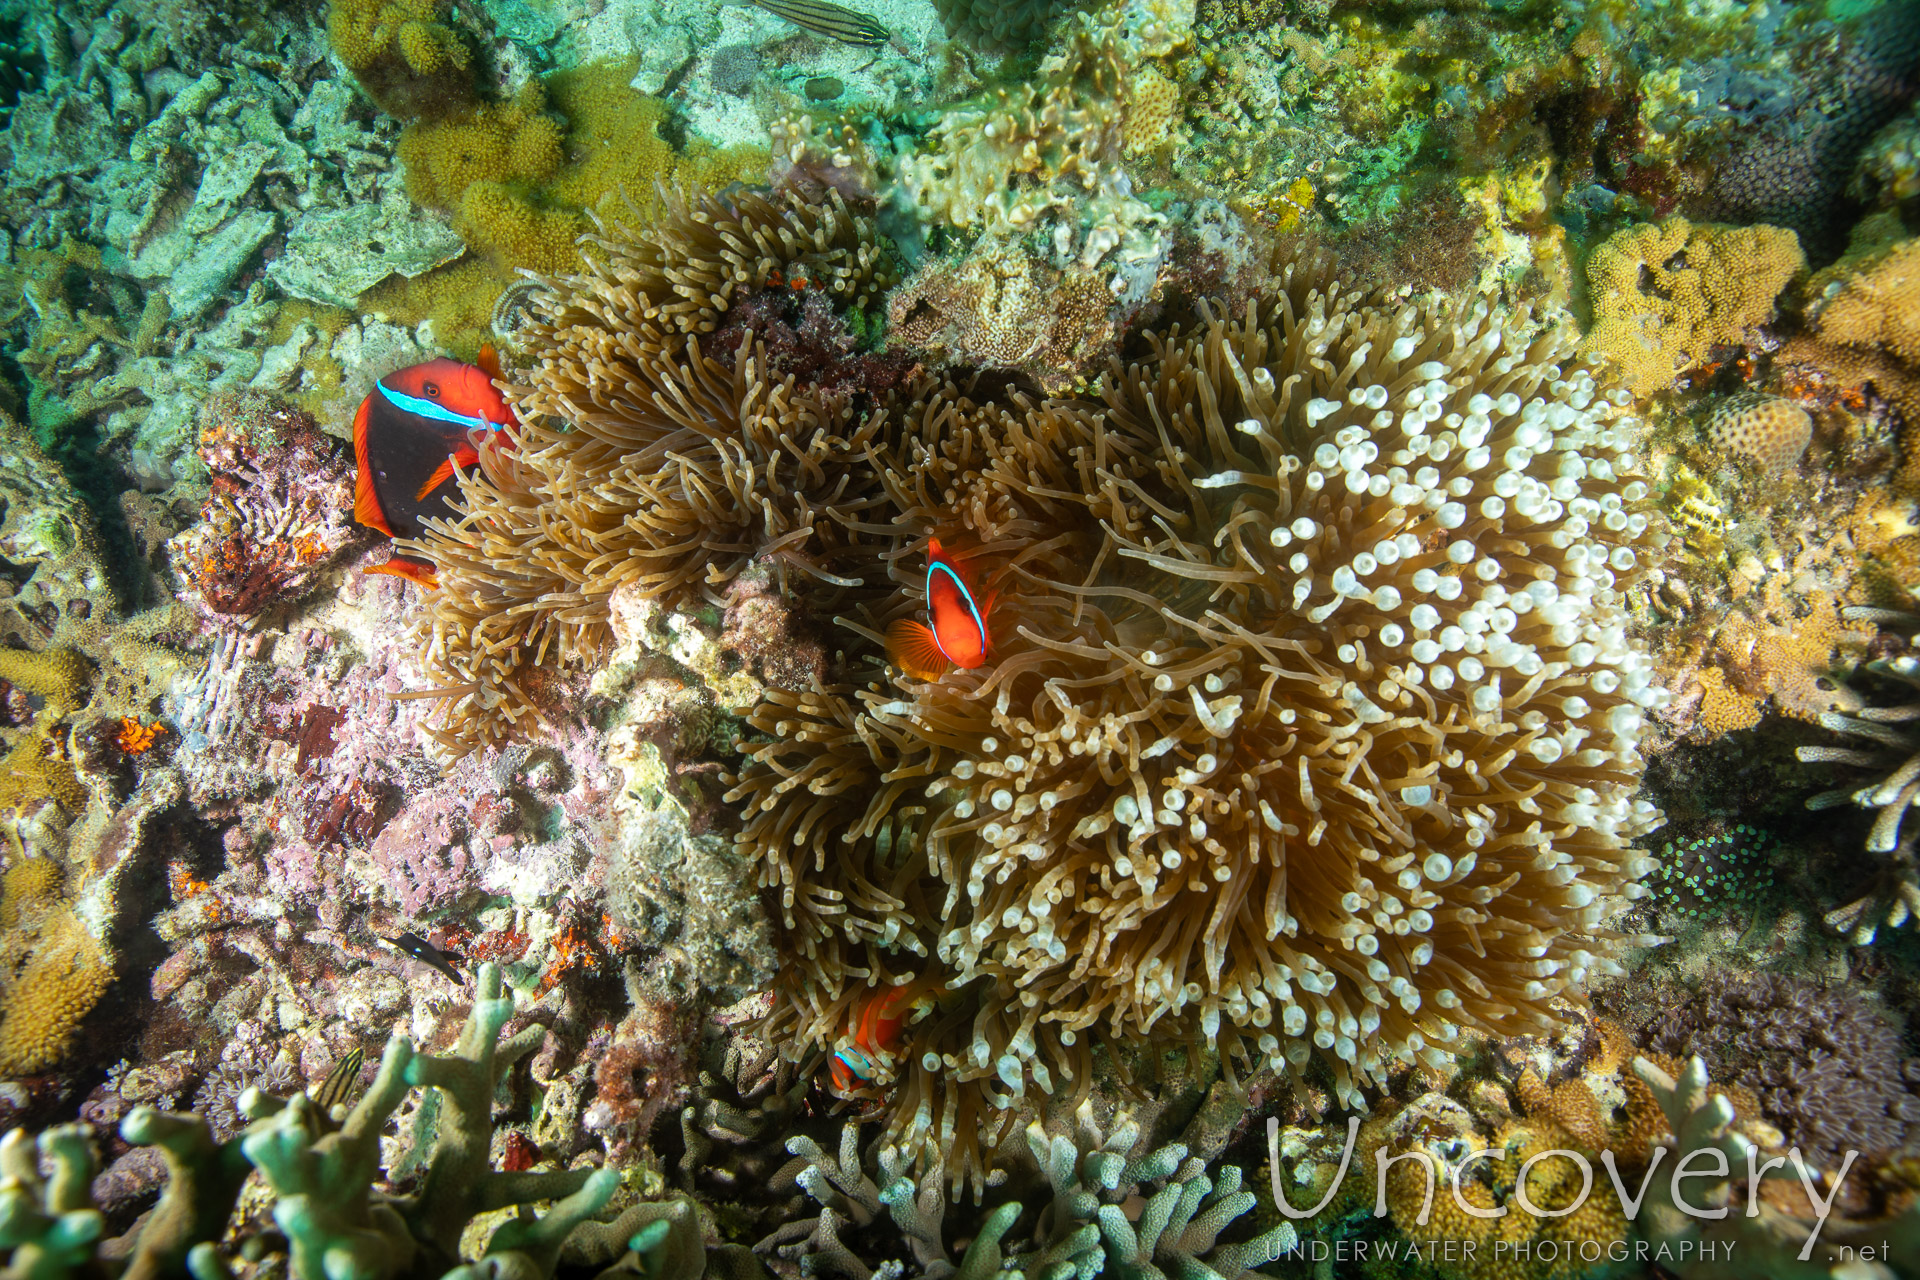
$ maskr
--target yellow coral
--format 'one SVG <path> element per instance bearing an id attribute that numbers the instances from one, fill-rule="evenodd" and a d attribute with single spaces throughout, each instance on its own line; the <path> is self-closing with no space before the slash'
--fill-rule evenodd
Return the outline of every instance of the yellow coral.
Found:
<path id="1" fill-rule="evenodd" d="M 417 123 L 403 132 L 398 149 L 411 195 L 421 204 L 451 212 L 462 238 L 492 265 L 483 284 L 471 270 L 461 280 L 492 298 L 519 268 L 559 274 L 580 268 L 576 240 L 590 228 L 585 211 L 626 212 L 612 207 L 624 194 L 643 201 L 658 183 L 676 185 L 690 180 L 714 187 L 765 175 L 767 151 L 749 147 L 717 149 L 701 141 L 678 153 L 659 133 L 669 114 L 665 104 L 631 90 L 632 62 L 601 62 L 528 84 L 511 103 L 481 104 L 448 119 Z M 470 309 L 459 326 L 436 323 L 437 334 L 463 337 L 478 318 Z"/>
<path id="2" fill-rule="evenodd" d="M 50 730 L 37 729 L 23 736 L 0 763 L 0 812 L 9 809 L 24 813 L 38 807 L 40 802 L 51 797 L 69 814 L 76 815 L 85 809 L 89 794 L 72 767 L 60 752 Z"/>
<path id="3" fill-rule="evenodd" d="M 459 34 L 440 20 L 443 15 L 438 0 L 333 0 L 328 13 L 328 36 L 334 50 L 369 96 L 387 113 L 407 120 L 459 111 L 473 102 L 469 51 Z"/>
<path id="4" fill-rule="evenodd" d="M 1707 423 L 1707 438 L 1717 452 L 1730 453 L 1772 476 L 1780 476 L 1800 461 L 1812 439 L 1812 419 L 1800 405 L 1782 397 L 1743 392 L 1724 401 L 1715 408 Z"/>
<path id="5" fill-rule="evenodd" d="M 1698 721 L 1704 729 L 1711 708 L 1726 728 L 1744 728 L 1758 719 L 1759 706 L 1770 696 L 1776 709 L 1791 718 L 1814 721 L 1828 712 L 1855 710 L 1858 698 L 1845 684 L 1833 678 L 1836 650 L 1846 643 L 1862 643 L 1871 633 L 1851 631 L 1844 623 L 1837 603 L 1829 593 L 1814 591 L 1799 599 L 1799 608 L 1787 605 L 1777 581 L 1769 583 L 1767 615 L 1777 620 L 1766 627 L 1741 613 L 1731 613 L 1715 635 L 1713 659 L 1727 675 L 1726 684 L 1713 681 L 1706 669 L 1699 673 L 1708 690 Z M 1733 700 L 1736 695 L 1753 700 L 1752 720 L 1738 724 L 1748 713 Z"/>
<path id="6" fill-rule="evenodd" d="M 91 683 L 93 670 L 88 660 L 71 648 L 55 648 L 39 653 L 17 650 L 0 650 L 0 679 L 30 693 L 42 696 L 53 706 L 63 711 L 77 707 L 83 700 Z"/>
<path id="7" fill-rule="evenodd" d="M 36 856 L 21 859 L 8 869 L 0 883 L 0 928 L 17 929 L 25 914 L 57 898 L 64 885 L 64 874 L 61 867 L 51 858 Z"/>
<path id="8" fill-rule="evenodd" d="M 548 274 L 575 271 L 579 265 L 575 243 L 589 228 L 584 216 L 575 210 L 543 206 L 515 192 L 501 182 L 475 182 L 463 193 L 454 225 L 470 246 L 496 261 Z"/>
<path id="9" fill-rule="evenodd" d="M 1643 224 L 1617 232 L 1594 249 L 1587 266 L 1595 319 L 1586 343 L 1589 353 L 1616 362 L 1629 389 L 1641 397 L 1666 388 L 1680 370 L 1706 362 L 1714 344 L 1742 344 L 1752 328 L 1771 319 L 1778 294 L 1806 264 L 1794 232 L 1769 226 L 1734 227 L 1691 223 L 1676 216 L 1660 224 Z"/>
<path id="10" fill-rule="evenodd" d="M 1171 80 L 1150 66 L 1137 71 L 1132 79 L 1130 100 L 1127 104 L 1122 124 L 1123 147 L 1128 153 L 1137 154 L 1150 151 L 1167 139 L 1180 113 L 1181 107 L 1179 91 Z"/>
<path id="11" fill-rule="evenodd" d="M 56 1064 L 65 1056 L 75 1029 L 112 982 L 111 966 L 97 942 L 88 935 L 68 908 L 60 907 L 41 926 L 37 943 L 0 998 L 0 1072 L 19 1074 L 43 1070 Z"/>
<path id="12" fill-rule="evenodd" d="M 1883 350 L 1909 365 L 1920 365 L 1920 239 L 1905 239 L 1884 251 L 1849 265 L 1852 271 L 1837 282 L 1837 289 L 1819 310 L 1816 323 L 1820 338 L 1854 347 Z"/>
<path id="13" fill-rule="evenodd" d="M 423 75 L 433 74 L 450 66 L 464 69 L 467 64 L 467 51 L 450 30 L 435 23 L 412 21 L 400 25 L 396 46 L 408 65 Z"/>
<path id="14" fill-rule="evenodd" d="M 1705 667 L 1697 675 L 1705 691 L 1695 721 L 1696 729 L 1709 738 L 1717 738 L 1727 733 L 1754 727 L 1760 721 L 1764 699 L 1727 687 L 1725 672 L 1717 667 Z"/>

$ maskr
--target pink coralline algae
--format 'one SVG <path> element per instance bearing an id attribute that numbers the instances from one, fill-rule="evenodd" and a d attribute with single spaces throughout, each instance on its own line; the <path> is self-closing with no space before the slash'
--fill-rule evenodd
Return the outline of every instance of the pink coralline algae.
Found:
<path id="1" fill-rule="evenodd" d="M 211 476 L 210 492 L 196 523 L 168 544 L 186 596 L 213 615 L 249 618 L 272 605 L 299 598 L 361 535 L 352 522 L 354 469 L 348 449 L 319 431 L 312 419 L 257 392 L 221 394 L 209 402 L 202 414 L 199 453 Z"/>

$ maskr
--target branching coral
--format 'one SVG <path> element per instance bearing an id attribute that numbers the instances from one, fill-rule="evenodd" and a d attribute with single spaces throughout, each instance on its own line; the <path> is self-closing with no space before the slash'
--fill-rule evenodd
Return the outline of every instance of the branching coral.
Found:
<path id="1" fill-rule="evenodd" d="M 1677 1170 L 1683 1162 L 1710 1175 L 1703 1178 L 1654 1177 L 1635 1225 L 1641 1238 L 1668 1257 L 1690 1253 L 1698 1260 L 1683 1270 L 1689 1280 L 1747 1280 L 1751 1277 L 1833 1276 L 1868 1266 L 1881 1275 L 1903 1275 L 1920 1265 L 1920 1208 L 1908 1179 L 1895 1177 L 1879 1213 L 1859 1215 L 1833 1212 L 1840 1188 L 1832 1182 L 1833 1170 L 1820 1170 L 1764 1150 L 1742 1128 L 1743 1117 L 1726 1089 L 1718 1087 L 1697 1055 L 1683 1066 L 1636 1058 L 1633 1067 L 1665 1115 L 1667 1169 Z M 1821 1192 L 1820 1173 L 1828 1174 L 1825 1206 L 1811 1198 Z"/>
<path id="2" fill-rule="evenodd" d="M 1856 746 L 1799 746 L 1795 753 L 1802 762 L 1846 765 L 1874 769 L 1877 776 L 1863 786 L 1848 786 L 1819 793 L 1806 801 L 1808 809 L 1823 809 L 1851 803 L 1877 812 L 1865 844 L 1869 853 L 1885 856 L 1879 884 L 1875 891 L 1828 914 L 1828 923 L 1850 934 L 1859 945 L 1871 941 L 1880 923 L 1898 928 L 1920 912 L 1920 864 L 1916 864 L 1915 847 L 1920 835 L 1902 828 L 1908 811 L 1920 795 L 1920 742 L 1908 727 L 1920 718 L 1920 700 L 1886 706 L 1862 706 L 1848 714 L 1836 711 L 1819 716 L 1821 726 L 1855 740 Z M 1908 653 L 1867 663 L 1865 670 L 1920 689 L 1920 657 Z M 1912 616 L 1857 608 L 1849 612 L 1913 626 Z"/>
<path id="3" fill-rule="evenodd" d="M 324 1116 L 306 1093 L 284 1101 L 251 1090 L 240 1103 L 250 1122 L 240 1136 L 218 1140 L 202 1118 L 135 1107 L 120 1125 L 127 1142 L 160 1147 L 170 1174 L 162 1200 L 112 1258 L 96 1254 L 102 1223 L 86 1194 L 93 1167 L 83 1128 L 57 1129 L 40 1138 L 54 1177 L 40 1178 L 26 1136 L 17 1130 L 0 1143 L 0 1248 L 9 1249 L 8 1275 L 100 1274 L 144 1277 L 190 1273 L 208 1279 L 226 1274 L 225 1248 L 260 1250 L 266 1242 L 246 1227 L 230 1236 L 227 1231 L 243 1181 L 258 1169 L 289 1256 L 281 1264 L 296 1280 L 445 1274 L 461 1256 L 461 1238 L 482 1214 L 539 1201 L 555 1201 L 542 1215 L 501 1223 L 464 1277 L 534 1280 L 552 1276 L 569 1235 L 608 1204 L 620 1181 L 612 1170 L 498 1171 L 489 1166 L 493 1097 L 503 1072 L 538 1045 L 546 1030 L 535 1025 L 501 1043 L 498 1035 L 512 1013 L 512 999 L 502 996 L 499 969 L 489 963 L 476 974 L 476 1000 L 460 1039 L 449 1055 L 418 1056 L 404 1035 L 391 1038 L 371 1085 L 352 1108 Z M 415 1113 L 411 1163 L 422 1172 L 415 1192 L 400 1198 L 375 1190 L 382 1171 L 382 1139 L 395 1111 L 414 1086 L 439 1091 L 441 1104 Z M 661 1217 L 660 1206 L 636 1206 L 620 1224 Z"/>
<path id="4" fill-rule="evenodd" d="M 984 1277 L 1005 1272 L 1062 1279 L 1111 1275 L 1133 1280 L 1161 1280 L 1170 1276 L 1262 1277 L 1253 1267 L 1278 1257 L 1297 1237 L 1285 1221 L 1251 1237 L 1237 1220 L 1256 1204 L 1255 1193 L 1242 1188 L 1243 1169 L 1227 1163 L 1216 1167 L 1181 1141 L 1152 1147 L 1129 1115 L 1118 1115 L 1108 1131 L 1095 1120 L 1091 1104 L 1082 1103 L 1067 1126 L 1028 1125 L 1025 1139 L 1043 1180 L 1032 1215 L 1018 1198 L 989 1209 L 960 1259 L 954 1259 L 942 1241 L 945 1198 L 937 1169 L 913 1178 L 910 1161 L 892 1146 L 880 1145 L 863 1165 L 857 1121 L 845 1125 L 837 1152 L 830 1154 L 809 1138 L 797 1137 L 787 1144 L 798 1158 L 788 1172 L 821 1207 L 815 1218 L 795 1220 L 756 1246 L 783 1275 L 817 1274 L 824 1268 L 850 1277 L 873 1274 L 844 1238 L 890 1217 L 925 1277 Z M 1223 1244 L 1218 1238 L 1230 1230 L 1242 1239 Z"/>
<path id="5" fill-rule="evenodd" d="M 1692 224 L 1675 216 L 1657 224 L 1642 224 L 1615 233 L 1593 251 L 1588 267 L 1595 319 L 1586 344 L 1590 354 L 1614 361 L 1625 384 L 1638 396 L 1665 389 L 1681 369 L 1705 362 L 1714 343 L 1741 344 L 1752 328 L 1773 318 L 1775 298 L 1806 262 L 1793 232 L 1767 226 L 1737 227 Z"/>

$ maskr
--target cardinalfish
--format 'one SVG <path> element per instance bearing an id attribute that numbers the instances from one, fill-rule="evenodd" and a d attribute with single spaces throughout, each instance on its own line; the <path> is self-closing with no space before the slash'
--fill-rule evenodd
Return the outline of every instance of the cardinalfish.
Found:
<path id="1" fill-rule="evenodd" d="M 329 1117 L 336 1106 L 345 1107 L 357 1088 L 364 1059 L 364 1050 L 356 1047 L 338 1061 L 319 1085 L 306 1091 L 320 1116 Z"/>
<path id="2" fill-rule="evenodd" d="M 904 57 L 910 54 L 905 42 L 871 15 L 823 0 L 752 0 L 757 6 L 811 33 L 855 46 L 877 49 L 889 44 Z"/>
<path id="3" fill-rule="evenodd" d="M 915 983 L 876 993 L 868 998 L 853 1021 L 850 1031 L 854 1044 L 837 1050 L 830 1062 L 830 1074 L 833 1088 L 841 1094 L 851 1093 L 861 1082 L 872 1079 L 876 1072 L 876 1058 L 891 1054 L 899 1045 L 903 1029 L 917 1005 Z"/>
<path id="4" fill-rule="evenodd" d="M 905 618 L 891 624 L 886 635 L 888 657 L 907 674 L 926 681 L 940 678 L 950 666 L 970 670 L 984 665 L 991 647 L 988 621 L 996 597 L 993 592 L 979 593 L 968 568 L 946 552 L 937 537 L 929 540 L 925 595 L 931 626 Z"/>
<path id="5" fill-rule="evenodd" d="M 441 358 L 404 368 L 382 377 L 357 410 L 353 431 L 356 456 L 355 520 L 392 537 L 417 537 L 423 530 L 423 518 L 450 514 L 456 468 L 472 468 L 479 460 L 476 432 L 511 448 L 511 438 L 496 434 L 518 422 L 495 384 L 501 373 L 493 348 L 482 347 L 477 365 Z M 385 563 L 362 571 L 399 576 L 429 589 L 437 586 L 433 564 L 418 556 L 395 553 Z"/>

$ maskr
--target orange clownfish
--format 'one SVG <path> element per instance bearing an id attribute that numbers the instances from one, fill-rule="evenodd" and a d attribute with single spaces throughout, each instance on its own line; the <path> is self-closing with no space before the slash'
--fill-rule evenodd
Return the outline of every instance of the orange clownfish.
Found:
<path id="1" fill-rule="evenodd" d="M 480 460 L 471 433 L 495 433 L 518 422 L 494 383 L 501 371 L 492 347 L 482 347 L 477 365 L 441 357 L 382 376 L 356 412 L 353 429 L 356 457 L 355 520 L 392 537 L 416 537 L 422 530 L 421 518 L 449 514 L 455 467 L 471 468 Z M 365 573 L 398 575 L 429 589 L 437 586 L 432 564 L 421 557 L 395 553 L 383 564 L 363 569 Z"/>
<path id="2" fill-rule="evenodd" d="M 871 1079 L 875 1073 L 874 1057 L 882 1052 L 890 1053 L 899 1046 L 901 1032 L 914 1006 L 912 995 L 913 987 L 909 984 L 878 993 L 867 999 L 859 1014 L 852 1030 L 855 1046 L 838 1050 L 829 1063 L 833 1089 L 843 1094 L 853 1091 L 857 1082 Z"/>
<path id="3" fill-rule="evenodd" d="M 991 643 L 987 620 L 995 599 L 994 594 L 978 595 L 964 565 L 948 557 L 937 537 L 929 540 L 926 597 L 932 627 L 904 618 L 890 625 L 886 638 L 889 658 L 906 673 L 922 680 L 938 679 L 950 665 L 963 669 L 976 669 L 985 663 Z"/>

